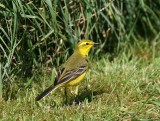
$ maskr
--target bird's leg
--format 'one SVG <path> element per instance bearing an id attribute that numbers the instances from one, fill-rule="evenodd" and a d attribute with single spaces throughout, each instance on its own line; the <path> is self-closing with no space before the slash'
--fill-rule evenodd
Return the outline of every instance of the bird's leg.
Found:
<path id="1" fill-rule="evenodd" d="M 67 92 L 67 88 L 65 86 L 65 98 L 66 98 L 65 102 L 67 105 L 68 101 Z"/>
<path id="2" fill-rule="evenodd" d="M 78 94 L 78 88 L 79 86 L 77 84 L 76 88 L 75 86 L 73 91 L 71 87 L 71 94 L 74 95 L 74 100 L 73 98 L 72 102 L 73 100 L 72 105 L 75 105 L 77 101 L 78 96 L 77 98 Z"/>

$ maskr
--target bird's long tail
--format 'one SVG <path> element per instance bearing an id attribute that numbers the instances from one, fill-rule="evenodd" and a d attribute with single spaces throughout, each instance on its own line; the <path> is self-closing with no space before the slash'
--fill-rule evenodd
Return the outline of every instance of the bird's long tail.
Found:
<path id="1" fill-rule="evenodd" d="M 49 94 L 50 92 L 55 90 L 56 88 L 57 90 L 57 86 L 51 85 L 50 87 L 46 89 L 34 99 L 37 101 L 38 101 L 44 97 L 45 96 Z"/>

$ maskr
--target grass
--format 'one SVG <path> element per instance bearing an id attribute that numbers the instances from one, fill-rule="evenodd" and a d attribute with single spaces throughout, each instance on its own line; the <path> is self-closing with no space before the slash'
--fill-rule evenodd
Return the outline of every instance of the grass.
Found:
<path id="1" fill-rule="evenodd" d="M 159 120 L 160 109 L 160 80 L 159 73 L 160 69 L 159 65 L 160 59 L 160 33 L 159 29 L 160 23 L 159 17 L 160 13 L 159 10 L 160 0 L 153 1 L 149 0 L 137 0 L 133 1 L 129 0 L 118 1 L 114 0 L 107 0 L 93 1 L 89 0 L 81 1 L 64 0 L 60 1 L 44 0 L 40 1 L 2 0 L 0 4 L 0 78 L 0 120 L 7 120 L 97 120 L 146 120 Z M 86 79 L 80 87 L 79 96 L 75 98 L 71 93 L 69 88 L 68 93 L 70 98 L 68 106 L 64 102 L 63 88 L 58 90 L 41 101 L 35 103 L 34 99 L 38 94 L 52 83 L 54 79 L 54 71 L 55 67 L 59 67 L 73 51 L 76 43 L 83 38 L 88 38 L 102 45 L 98 48 L 94 49 L 91 53 L 91 68 Z M 98 55 L 93 57 L 93 55 Z"/>
<path id="2" fill-rule="evenodd" d="M 160 75 L 159 77 L 160 69 L 159 63 L 160 61 L 160 54 L 156 51 L 152 51 L 153 47 L 146 42 L 143 50 L 137 49 L 133 51 L 132 47 L 132 59 L 128 53 L 129 52 L 122 52 L 118 56 L 111 59 L 108 55 L 103 55 L 100 59 L 96 58 L 92 58 L 91 68 L 88 73 L 86 78 L 81 85 L 80 88 L 79 94 L 76 98 L 68 91 L 70 101 L 69 105 L 64 103 L 64 96 L 63 89 L 59 89 L 45 98 L 38 102 L 35 102 L 35 97 L 43 90 L 50 85 L 49 81 L 51 76 L 52 70 L 50 70 L 48 74 L 48 68 L 44 70 L 42 74 L 34 78 L 31 84 L 26 88 L 22 87 L 16 83 L 12 85 L 14 89 L 17 89 L 14 97 L 7 101 L 2 101 L 0 104 L 0 109 L 2 109 L 0 116 L 2 121 L 11 120 L 67 120 L 65 121 L 72 120 L 90 120 L 94 121 L 101 120 L 113 121 L 117 120 L 130 121 L 128 120 L 139 121 L 147 121 L 160 120 L 160 85 Z M 155 49 L 159 48 L 159 45 Z M 153 59 L 151 57 L 154 55 Z M 21 82 L 23 80 L 18 80 Z"/>

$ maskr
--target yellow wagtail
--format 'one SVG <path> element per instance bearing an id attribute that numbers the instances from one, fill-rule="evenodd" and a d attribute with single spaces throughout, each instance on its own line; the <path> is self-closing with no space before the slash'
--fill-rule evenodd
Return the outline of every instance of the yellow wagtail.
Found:
<path id="1" fill-rule="evenodd" d="M 87 57 L 90 50 L 94 44 L 98 44 L 90 40 L 83 40 L 79 42 L 74 52 L 63 65 L 62 65 L 60 70 L 56 76 L 55 80 L 53 85 L 52 85 L 41 93 L 41 94 L 37 96 L 35 100 L 38 101 L 45 96 L 50 93 L 50 92 L 55 90 L 60 87 L 65 87 L 69 86 L 78 85 L 82 80 L 85 76 L 88 69 L 88 64 Z M 78 88 L 77 91 L 78 93 Z"/>

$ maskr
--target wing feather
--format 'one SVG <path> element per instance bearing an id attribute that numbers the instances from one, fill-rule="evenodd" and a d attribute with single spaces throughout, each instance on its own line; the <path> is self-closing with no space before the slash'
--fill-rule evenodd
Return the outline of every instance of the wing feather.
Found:
<path id="1" fill-rule="evenodd" d="M 87 69 L 87 65 L 82 65 L 84 66 L 79 66 L 78 68 L 65 71 L 65 72 L 62 77 L 58 77 L 60 78 L 55 85 L 63 84 L 75 79 L 85 72 Z M 62 71 L 60 75 L 62 74 L 65 69 L 62 69 Z"/>

